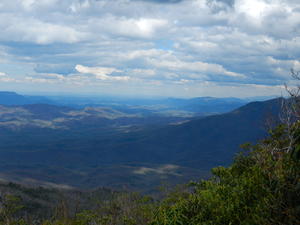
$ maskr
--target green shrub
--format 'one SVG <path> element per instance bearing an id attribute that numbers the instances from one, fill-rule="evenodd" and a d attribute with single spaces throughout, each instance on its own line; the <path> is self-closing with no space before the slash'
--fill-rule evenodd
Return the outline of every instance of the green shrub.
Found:
<path id="1" fill-rule="evenodd" d="M 283 124 L 272 131 L 270 137 L 253 146 L 248 144 L 244 146 L 245 151 L 237 156 L 233 164 L 229 168 L 219 167 L 212 169 L 213 176 L 210 180 L 193 183 L 194 191 L 186 196 L 181 196 L 175 201 L 170 201 L 171 197 L 165 199 L 158 209 L 154 220 L 152 221 L 151 225 L 173 225 L 177 224 L 202 225 L 237 225 L 276 225 L 274 224 L 291 225 L 300 224 L 300 166 L 298 154 L 300 147 L 299 136 L 293 138 L 292 146 L 290 146 L 291 141 L 286 127 Z M 300 134 L 299 123 L 293 124 L 294 134 Z"/>

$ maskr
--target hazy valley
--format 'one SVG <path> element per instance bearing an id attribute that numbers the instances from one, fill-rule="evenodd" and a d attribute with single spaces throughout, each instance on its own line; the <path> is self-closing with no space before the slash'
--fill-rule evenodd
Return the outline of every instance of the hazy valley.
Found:
<path id="1" fill-rule="evenodd" d="M 184 99 L 126 100 L 109 100 L 93 99 L 83 105 L 83 98 L 74 98 L 50 99 L 45 97 L 33 98 L 10 93 L 11 100 L 7 101 L 7 93 L 2 93 L 0 112 L 0 178 L 5 181 L 11 181 L 28 184 L 88 188 L 103 186 L 119 189 L 147 191 L 153 191 L 160 185 L 164 183 L 183 183 L 193 179 L 206 178 L 210 176 L 210 169 L 219 165 L 228 165 L 239 150 L 239 145 L 249 141 L 255 141 L 265 136 L 268 128 L 268 120 L 276 123 L 282 99 L 277 99 L 259 102 L 247 103 L 248 100 L 207 98 Z"/>

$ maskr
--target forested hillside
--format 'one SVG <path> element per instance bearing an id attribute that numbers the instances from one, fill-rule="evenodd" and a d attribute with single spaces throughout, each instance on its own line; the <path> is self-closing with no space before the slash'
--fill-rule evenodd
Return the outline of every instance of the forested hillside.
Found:
<path id="1" fill-rule="evenodd" d="M 119 193 L 112 197 L 108 197 L 104 202 L 99 200 L 98 204 L 92 204 L 86 208 L 81 208 L 71 211 L 68 207 L 74 208 L 74 201 L 69 201 L 74 195 L 62 200 L 52 212 L 52 216 L 29 211 L 30 203 L 24 201 L 25 196 L 33 196 L 41 205 L 41 199 L 46 198 L 51 202 L 55 195 L 45 189 L 32 190 L 11 184 L 4 186 L 6 191 L 1 193 L 0 224 L 4 225 L 21 224 L 75 225 L 102 224 L 113 225 L 124 224 L 128 225 L 139 224 L 164 225 L 179 224 L 204 225 L 208 224 L 215 225 L 233 224 L 258 225 L 272 225 L 276 224 L 293 225 L 300 223 L 300 134 L 300 124 L 297 119 L 294 123 L 281 125 L 272 130 L 269 137 L 260 141 L 255 145 L 245 144 L 244 149 L 235 159 L 232 165 L 228 167 L 217 167 L 212 170 L 213 177 L 208 180 L 192 182 L 170 193 L 164 199 L 156 200 L 129 193 L 125 194 Z M 33 215 L 40 215 L 40 218 L 34 220 L 27 214 L 29 212 Z M 82 193 L 80 199 L 86 199 Z M 47 213 L 51 212 L 48 207 Z M 71 203 L 70 205 L 63 202 Z"/>
<path id="2" fill-rule="evenodd" d="M 98 107 L 88 107 L 81 109 L 75 109 L 68 107 L 40 104 L 11 107 L 1 106 L 0 121 L 0 172 L 2 178 L 10 181 L 26 183 L 39 183 L 48 182 L 84 188 L 92 188 L 103 186 L 114 188 L 124 188 L 142 191 L 152 191 L 163 182 L 175 183 L 183 183 L 198 177 L 207 178 L 212 167 L 230 165 L 235 154 L 239 151 L 239 145 L 245 142 L 254 142 L 266 136 L 269 126 L 268 121 L 272 121 L 271 125 L 276 124 L 283 99 L 279 98 L 261 102 L 253 102 L 227 113 L 204 117 L 188 118 L 183 118 L 168 116 L 156 116 L 152 114 L 143 116 L 138 113 L 126 113 L 108 108 Z"/>

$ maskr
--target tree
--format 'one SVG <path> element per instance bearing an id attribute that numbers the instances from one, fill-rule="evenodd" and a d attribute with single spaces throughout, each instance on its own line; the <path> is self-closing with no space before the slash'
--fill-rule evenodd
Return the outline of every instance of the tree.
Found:
<path id="1" fill-rule="evenodd" d="M 20 204 L 21 200 L 19 197 L 13 195 L 7 194 L 6 194 L 1 196 L 0 197 L 0 225 L 20 225 L 24 224 L 24 221 L 21 219 L 17 219 L 17 217 L 16 215 L 18 212 L 20 210 L 24 207 Z"/>
<path id="2" fill-rule="evenodd" d="M 193 183 L 194 191 L 187 195 L 181 195 L 175 200 L 171 197 L 164 200 L 163 204 L 158 208 L 157 213 L 152 225 L 171 225 L 175 224 L 206 225 L 227 225 L 231 224 L 250 225 L 291 225 L 300 224 L 300 124 L 299 120 L 300 116 L 300 85 L 293 88 L 286 87 L 289 94 L 289 99 L 283 101 L 283 113 L 281 116 L 282 124 L 270 131 L 270 136 L 255 145 L 246 144 L 243 151 L 236 157 L 234 162 L 229 168 L 219 167 L 212 170 L 213 176 L 210 180 Z M 296 80 L 300 81 L 300 73 L 292 70 L 292 75 Z"/>

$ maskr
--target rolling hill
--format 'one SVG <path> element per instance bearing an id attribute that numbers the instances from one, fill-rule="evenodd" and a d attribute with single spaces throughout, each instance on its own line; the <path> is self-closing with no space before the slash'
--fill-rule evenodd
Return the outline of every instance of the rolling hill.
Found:
<path id="1" fill-rule="evenodd" d="M 74 109 L 66 107 L 43 105 L 30 105 L 23 107 L 2 107 L 1 123 L 5 122 L 22 121 L 28 121 L 17 129 L 0 125 L 0 178 L 7 180 L 39 184 L 44 182 L 88 188 L 102 186 L 143 190 L 152 188 L 162 182 L 179 183 L 198 177 L 207 177 L 211 167 L 230 164 L 241 143 L 255 141 L 266 135 L 266 121 L 271 118 L 276 121 L 279 114 L 282 99 L 274 99 L 267 101 L 250 103 L 228 113 L 200 118 L 174 120 L 158 117 L 141 117 L 135 114 L 126 114 L 111 109 L 95 108 Z M 10 114 L 2 113 L 6 110 L 17 110 Z M 46 124 L 45 120 L 52 123 L 45 126 L 39 124 Z"/>

